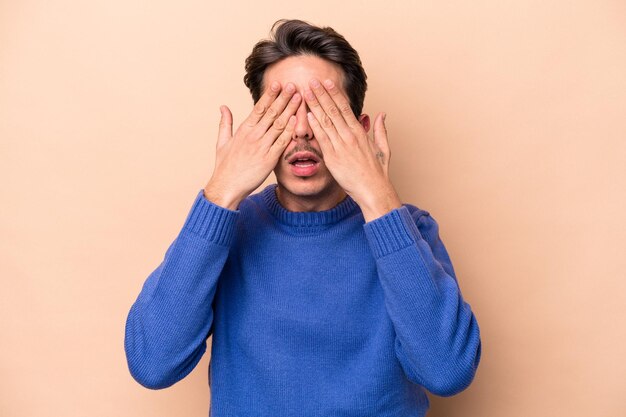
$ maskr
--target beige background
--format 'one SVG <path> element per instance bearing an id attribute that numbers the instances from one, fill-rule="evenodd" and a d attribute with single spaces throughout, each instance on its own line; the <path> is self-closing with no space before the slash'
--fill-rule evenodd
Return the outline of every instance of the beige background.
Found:
<path id="1" fill-rule="evenodd" d="M 484 356 L 472 386 L 451 399 L 432 396 L 431 417 L 626 416 L 626 330 L 625 321 L 626 220 L 626 4 L 622 0 L 365 2 L 356 1 L 266 2 L 154 1 L 0 0 L 0 282 L 0 416 L 207 416 L 209 404 L 207 378 L 208 352 L 191 375 L 167 390 L 149 391 L 135 382 L 127 371 L 123 343 L 126 314 L 147 276 L 161 261 L 168 245 L 177 235 L 195 196 L 211 175 L 220 104 L 230 105 L 237 125 L 250 110 L 251 100 L 242 80 L 244 58 L 277 18 L 299 18 L 338 29 L 360 53 L 370 79 L 365 112 L 387 111 L 392 155 L 392 178 L 403 200 L 430 211 L 440 224 L 442 237 L 455 265 L 463 294 L 479 319 Z"/>

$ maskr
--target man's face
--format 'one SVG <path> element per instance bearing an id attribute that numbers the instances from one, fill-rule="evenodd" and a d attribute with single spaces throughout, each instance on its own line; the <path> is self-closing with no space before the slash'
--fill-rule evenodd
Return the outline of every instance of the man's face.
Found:
<path id="1" fill-rule="evenodd" d="M 291 141 L 280 158 L 274 170 L 282 195 L 313 199 L 323 199 L 342 191 L 326 167 L 320 147 L 307 120 L 308 107 L 303 99 L 295 115 L 297 119 Z M 292 82 L 296 87 L 297 91 L 303 96 L 305 91 L 310 90 L 309 82 L 313 77 L 321 81 L 330 79 L 338 86 L 343 86 L 343 71 L 339 66 L 316 56 L 304 55 L 288 57 L 270 66 L 265 71 L 263 80 L 266 87 L 273 81 L 277 81 L 284 87 L 288 82 Z M 289 160 L 298 152 L 312 152 L 320 161 L 311 166 L 311 160 L 306 163 L 290 164 Z"/>

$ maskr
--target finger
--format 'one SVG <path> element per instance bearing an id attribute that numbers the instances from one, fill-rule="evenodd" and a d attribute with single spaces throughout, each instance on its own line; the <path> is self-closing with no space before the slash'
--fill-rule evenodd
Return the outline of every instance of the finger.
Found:
<path id="1" fill-rule="evenodd" d="M 353 129 L 362 127 L 354 113 L 350 105 L 349 99 L 343 93 L 332 80 L 328 79 L 324 81 L 324 85 L 328 93 L 338 108 L 343 118 L 348 126 Z"/>
<path id="2" fill-rule="evenodd" d="M 296 90 L 294 83 L 288 83 L 283 90 L 266 111 L 261 119 L 257 124 L 258 134 L 257 138 L 263 136 L 265 133 L 274 122 L 283 112 L 290 101 Z"/>
<path id="3" fill-rule="evenodd" d="M 331 120 L 340 137 L 345 138 L 352 133 L 343 116 L 342 112 L 329 93 L 323 85 L 316 79 L 312 79 L 309 84 L 316 97 L 319 102 L 321 107 Z M 331 81 L 336 93 L 337 89 Z"/>
<path id="4" fill-rule="evenodd" d="M 291 115 L 288 120 L 285 128 L 282 133 L 278 136 L 271 146 L 268 153 L 277 161 L 280 156 L 284 151 L 290 142 L 295 128 L 296 120 L 296 115 Z"/>
<path id="5" fill-rule="evenodd" d="M 219 124 L 218 137 L 218 147 L 227 141 L 232 137 L 232 127 L 233 123 L 232 114 L 230 110 L 227 106 L 223 105 L 220 108 L 221 116 Z"/>
<path id="6" fill-rule="evenodd" d="M 313 117 L 317 123 L 321 132 L 325 134 L 331 141 L 335 141 L 340 140 L 339 136 L 335 128 L 331 119 L 326 113 L 322 107 L 315 94 L 310 90 L 306 90 L 304 94 L 305 99 L 310 110 L 314 117 Z"/>
<path id="7" fill-rule="evenodd" d="M 308 121 L 310 125 L 315 137 L 320 145 L 321 150 L 324 156 L 329 153 L 334 152 L 334 145 L 314 115 L 310 111 L 307 114 Z"/>
<path id="8" fill-rule="evenodd" d="M 256 126 L 259 121 L 263 116 L 269 107 L 274 101 L 279 94 L 281 87 L 280 82 L 274 81 L 267 88 L 262 96 L 257 102 L 254 106 L 252 111 L 243 123 L 242 125 L 250 129 Z"/>
<path id="9" fill-rule="evenodd" d="M 373 132 L 374 142 L 382 155 L 379 155 L 382 165 L 388 165 L 390 158 L 390 150 L 389 146 L 388 141 L 387 131 L 385 123 L 386 114 L 381 112 L 377 116 L 374 122 Z"/>
<path id="10" fill-rule="evenodd" d="M 301 100 L 301 96 L 299 93 L 295 93 L 289 101 L 286 108 L 285 108 L 280 116 L 276 119 L 274 121 L 269 129 L 263 136 L 263 140 L 269 140 L 270 143 L 274 141 L 285 129 L 291 116 L 295 114 L 300 104 Z"/>

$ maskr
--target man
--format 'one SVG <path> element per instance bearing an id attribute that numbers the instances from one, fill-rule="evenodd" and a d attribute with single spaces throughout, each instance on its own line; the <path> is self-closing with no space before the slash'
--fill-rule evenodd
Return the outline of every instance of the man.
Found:
<path id="1" fill-rule="evenodd" d="M 205 352 L 207 338 L 213 335 L 209 376 L 212 416 L 424 416 L 430 404 L 424 390 L 443 396 L 455 395 L 472 382 L 482 354 L 479 327 L 468 303 L 463 300 L 448 253 L 439 236 L 437 223 L 427 211 L 401 202 L 388 176 L 390 154 L 383 112 L 373 121 L 373 138 L 369 139 L 370 117 L 361 113 L 367 80 L 357 53 L 336 31 L 295 20 L 276 22 L 271 39 L 257 43 L 247 60 L 245 81 L 255 102 L 254 109 L 233 135 L 231 110 L 222 105 L 214 173 L 204 188 L 198 192 L 179 235 L 169 247 L 161 264 L 150 274 L 129 313 L 126 325 L 125 347 L 130 373 L 141 384 L 153 390 L 168 387 L 190 374 Z M 251 195 L 274 170 L 277 182 Z"/>

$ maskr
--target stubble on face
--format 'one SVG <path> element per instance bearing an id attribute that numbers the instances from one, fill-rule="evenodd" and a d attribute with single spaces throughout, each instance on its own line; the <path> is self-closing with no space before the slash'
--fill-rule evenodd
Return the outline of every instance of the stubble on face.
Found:
<path id="1" fill-rule="evenodd" d="M 298 152 L 303 152 L 307 151 L 312 153 L 316 155 L 320 160 L 320 161 L 324 159 L 323 158 L 322 154 L 318 150 L 311 146 L 310 146 L 307 141 L 306 143 L 302 145 L 299 143 L 290 151 L 284 155 L 283 160 L 288 163 L 289 159 L 293 155 Z"/>
<path id="2" fill-rule="evenodd" d="M 279 201 L 284 202 L 295 211 L 317 211 L 321 209 L 328 208 L 345 197 L 345 192 L 337 183 L 324 163 L 323 153 L 313 146 L 318 145 L 307 121 L 306 114 L 308 110 L 303 102 L 297 113 L 298 121 L 296 127 L 298 134 L 292 138 L 293 148 L 286 150 L 279 160 L 274 170 L 278 184 L 277 193 L 284 191 Z M 313 78 L 322 79 L 332 79 L 339 85 L 343 85 L 343 72 L 338 65 L 315 56 L 302 55 L 285 58 L 267 68 L 264 77 L 264 81 L 279 80 L 282 84 L 288 81 L 294 83 L 302 95 L 307 90 L 309 80 Z M 293 175 L 288 161 L 296 152 L 312 152 L 320 161 L 320 169 L 315 175 L 308 177 L 301 177 Z"/>

